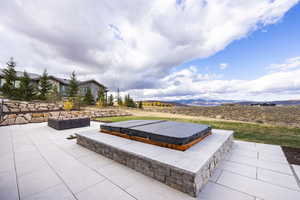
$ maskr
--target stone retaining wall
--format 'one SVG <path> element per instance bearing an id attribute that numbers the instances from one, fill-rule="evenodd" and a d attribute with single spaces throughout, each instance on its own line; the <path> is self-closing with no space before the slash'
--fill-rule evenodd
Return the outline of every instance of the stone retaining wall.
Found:
<path id="1" fill-rule="evenodd" d="M 63 109 L 63 104 L 61 103 L 50 103 L 34 102 L 16 101 L 9 100 L 5 100 L 4 103 L 3 108 L 3 112 L 6 113 L 18 113 L 20 112 L 24 113 L 28 112 L 47 111 L 58 111 Z"/>
<path id="2" fill-rule="evenodd" d="M 8 114 L 4 115 L 3 120 L 4 121 L 0 122 L 0 126 L 10 125 L 21 124 L 34 123 L 47 122 L 49 117 L 71 118 L 84 117 L 94 118 L 101 117 L 125 116 L 129 115 L 130 114 L 117 109 L 100 109 L 102 110 L 92 111 L 58 111 L 54 112 L 34 113 L 28 113 Z"/>

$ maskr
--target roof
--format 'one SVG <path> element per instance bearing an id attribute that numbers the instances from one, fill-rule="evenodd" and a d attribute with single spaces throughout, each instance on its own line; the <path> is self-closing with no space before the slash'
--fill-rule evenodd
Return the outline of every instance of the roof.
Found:
<path id="1" fill-rule="evenodd" d="M 59 78 L 51 75 L 48 77 L 51 79 L 53 79 L 65 85 L 68 85 L 70 82 L 70 80 L 68 79 Z"/>
<path id="2" fill-rule="evenodd" d="M 91 80 L 81 81 L 79 82 L 79 86 L 80 85 L 87 83 L 92 83 L 92 82 L 96 84 L 101 87 L 106 88 L 106 87 L 97 81 L 93 79 L 89 79 Z"/>
<path id="3" fill-rule="evenodd" d="M 33 73 L 31 73 L 27 72 L 28 75 L 30 79 L 32 79 L 36 80 L 40 78 L 40 75 Z M 22 77 L 24 74 L 24 72 L 18 71 L 16 71 L 17 78 L 18 77 Z M 4 69 L 0 69 L 0 76 L 3 76 L 4 72 L 3 74 Z"/>
<path id="4" fill-rule="evenodd" d="M 65 85 L 69 85 L 70 81 L 70 79 L 59 78 L 55 76 L 51 75 L 48 76 L 50 77 L 48 78 L 53 79 Z M 106 87 L 97 81 L 93 79 L 89 79 L 91 80 L 82 81 L 78 81 L 80 86 L 81 85 L 83 84 L 92 82 L 96 84 L 100 87 L 106 88 Z M 29 73 L 27 72 L 28 76 L 29 74 L 30 79 L 37 80 L 39 80 L 41 76 L 41 75 L 33 73 Z M 22 77 L 24 74 L 24 72 L 18 71 L 16 71 L 17 77 Z M 0 76 L 3 76 L 3 70 L 5 69 L 0 69 Z"/>

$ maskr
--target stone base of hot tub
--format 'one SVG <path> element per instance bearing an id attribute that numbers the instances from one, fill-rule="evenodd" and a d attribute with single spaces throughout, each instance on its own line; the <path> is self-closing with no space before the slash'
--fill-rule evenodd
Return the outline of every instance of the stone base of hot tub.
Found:
<path id="1" fill-rule="evenodd" d="M 232 145 L 233 137 L 233 131 L 217 130 L 213 130 L 211 135 L 199 143 L 196 144 L 187 150 L 182 152 L 183 151 L 174 150 L 123 138 L 107 134 L 100 133 L 96 131 L 81 132 L 77 134 L 77 143 L 93 151 L 127 166 L 135 170 L 153 178 L 187 194 L 196 197 L 201 189 L 207 182 L 212 174 L 213 170 L 230 149 Z"/>

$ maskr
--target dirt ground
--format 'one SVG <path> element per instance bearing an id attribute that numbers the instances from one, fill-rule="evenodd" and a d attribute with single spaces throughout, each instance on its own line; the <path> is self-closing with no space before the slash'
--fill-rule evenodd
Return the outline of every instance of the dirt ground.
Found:
<path id="1" fill-rule="evenodd" d="M 188 119 L 195 120 L 212 121 L 216 121 L 233 122 L 239 122 L 246 123 L 255 124 L 257 123 L 241 121 L 232 120 L 228 120 L 212 118 L 201 116 L 192 116 L 180 114 L 176 114 L 160 112 L 154 112 L 139 110 L 138 110 L 129 109 L 125 111 L 135 116 L 143 116 L 156 117 L 171 118 Z"/>

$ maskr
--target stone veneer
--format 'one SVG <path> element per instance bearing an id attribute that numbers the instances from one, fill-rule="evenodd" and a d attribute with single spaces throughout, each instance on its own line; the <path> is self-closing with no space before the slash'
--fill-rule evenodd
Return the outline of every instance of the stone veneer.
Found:
<path id="1" fill-rule="evenodd" d="M 107 137 L 116 137 L 112 139 L 120 140 L 115 136 L 103 136 L 99 133 L 90 135 L 86 133 L 81 133 L 77 134 L 77 143 L 93 151 L 127 166 L 135 170 L 153 178 L 167 185 L 190 195 L 196 197 L 203 186 L 207 183 L 215 168 L 219 162 L 231 148 L 233 139 L 233 135 L 232 131 L 227 131 L 228 135 L 221 140 L 217 138 L 217 142 L 203 144 L 208 147 L 209 151 L 203 151 L 197 154 L 189 154 L 188 149 L 187 152 L 188 156 L 181 158 L 184 159 L 188 158 L 192 165 L 197 166 L 191 171 L 192 167 L 179 167 L 175 164 L 169 163 L 163 159 L 157 159 L 147 155 L 143 155 L 142 151 L 131 152 L 126 149 L 125 145 L 120 145 L 120 141 L 114 142 L 115 141 L 107 142 Z M 171 149 L 168 155 L 168 149 L 162 149 L 167 156 L 173 157 L 177 152 Z M 196 159 L 197 155 L 202 158 L 204 157 L 205 163 Z M 153 145 L 149 148 L 161 148 Z M 191 159 L 189 155 L 194 155 L 195 159 Z M 196 146 L 202 145 L 200 141 Z M 180 166 L 182 160 L 178 160 Z M 122 139 L 128 141 L 127 139 L 121 138 Z M 116 142 L 118 145 L 114 145 Z M 141 144 L 145 145 L 149 144 Z"/>
<path id="2" fill-rule="evenodd" d="M 47 111 L 58 111 L 63 109 L 63 104 L 61 103 L 53 103 L 35 102 L 18 101 L 8 100 L 4 100 L 3 111 L 5 113 L 17 113 L 21 112 L 23 113 L 28 112 Z"/>
<path id="3" fill-rule="evenodd" d="M 64 119 L 82 117 L 88 117 L 92 119 L 94 118 L 101 117 L 126 116 L 130 114 L 118 109 L 111 109 L 107 108 L 91 110 L 77 111 L 64 111 L 62 103 L 52 103 L 30 102 L 20 101 L 4 100 L 3 111 L 4 116 L 0 122 L 0 126 L 20 124 L 34 123 L 47 122 L 49 117 L 56 118 L 62 118 Z"/>
<path id="4" fill-rule="evenodd" d="M 105 117 L 124 116 L 128 116 L 129 114 L 117 109 L 100 109 L 102 110 L 92 111 L 57 111 L 53 112 L 35 113 L 30 113 L 8 114 L 4 115 L 3 119 L 4 120 L 0 121 L 0 126 L 12 125 L 19 124 L 36 123 L 47 122 L 50 117 L 54 118 L 69 119 L 71 118 L 86 117 L 92 118 Z"/>

